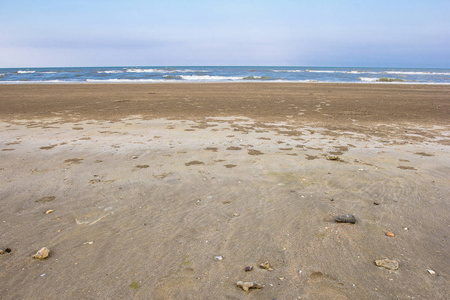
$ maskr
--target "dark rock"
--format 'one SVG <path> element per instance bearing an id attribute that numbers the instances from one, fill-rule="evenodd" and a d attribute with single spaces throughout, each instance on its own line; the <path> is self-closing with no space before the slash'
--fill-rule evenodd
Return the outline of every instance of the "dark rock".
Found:
<path id="1" fill-rule="evenodd" d="M 254 267 L 252 266 L 248 266 L 244 268 L 244 271 L 247 272 L 254 270 Z"/>
<path id="2" fill-rule="evenodd" d="M 356 219 L 354 215 L 345 214 L 347 215 L 342 215 L 335 218 L 335 221 L 339 223 L 349 223 L 354 224 L 356 223 Z"/>

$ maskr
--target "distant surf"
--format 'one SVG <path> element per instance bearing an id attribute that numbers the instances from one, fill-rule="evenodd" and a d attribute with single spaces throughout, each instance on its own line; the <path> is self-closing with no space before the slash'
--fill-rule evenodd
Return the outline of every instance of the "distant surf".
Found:
<path id="1" fill-rule="evenodd" d="M 388 68 L 314 67 L 279 67 L 275 66 L 247 67 L 227 67 L 215 66 L 211 67 L 199 66 L 126 66 L 122 67 L 91 67 L 69 68 L 6 68 L 0 69 L 0 83 L 7 84 L 54 83 L 141 83 L 164 82 L 309 82 L 342 83 L 372 83 L 419 84 L 450 84 L 450 69 L 398 68 Z"/>

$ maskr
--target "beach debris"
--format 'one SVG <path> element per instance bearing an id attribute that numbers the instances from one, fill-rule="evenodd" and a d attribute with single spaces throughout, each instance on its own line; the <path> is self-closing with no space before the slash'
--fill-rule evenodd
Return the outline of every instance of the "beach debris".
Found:
<path id="1" fill-rule="evenodd" d="M 250 289 L 261 289 L 264 287 L 260 284 L 258 284 L 254 282 L 248 282 L 238 281 L 236 284 L 237 286 L 241 288 L 245 291 L 248 291 Z"/>
<path id="2" fill-rule="evenodd" d="M 49 256 L 50 250 L 48 248 L 44 247 L 42 248 L 37 252 L 32 257 L 36 259 L 45 259 Z"/>
<path id="3" fill-rule="evenodd" d="M 407 227 L 402 228 L 406 231 L 408 231 L 410 229 Z"/>
<path id="4" fill-rule="evenodd" d="M 430 275 L 436 275 L 436 272 L 434 270 L 428 269 L 427 270 Z"/>
<path id="5" fill-rule="evenodd" d="M 376 206 L 380 205 L 380 203 L 375 201 L 375 202 L 372 203 Z"/>
<path id="6" fill-rule="evenodd" d="M 334 160 L 339 161 L 340 159 L 340 157 L 336 155 L 329 155 L 325 158 L 328 160 Z"/>
<path id="7" fill-rule="evenodd" d="M 389 270 L 398 270 L 399 268 L 399 264 L 397 261 L 388 259 L 383 259 L 381 260 L 375 260 L 375 264 L 380 267 L 382 267 Z"/>
<path id="8" fill-rule="evenodd" d="M 260 268 L 265 269 L 269 271 L 273 271 L 274 270 L 273 268 L 267 260 L 265 263 L 260 264 Z"/>
<path id="9" fill-rule="evenodd" d="M 92 241 L 88 241 L 90 242 L 85 242 L 84 245 L 91 245 L 95 242 Z"/>
<path id="10" fill-rule="evenodd" d="M 254 270 L 254 267 L 252 266 L 246 266 L 244 269 L 245 272 L 249 272 Z"/>
<path id="11" fill-rule="evenodd" d="M 241 215 L 238 213 L 233 213 L 233 217 L 238 217 Z"/>
<path id="12" fill-rule="evenodd" d="M 131 159 L 137 159 L 139 157 L 137 156 L 131 156 Z"/>
<path id="13" fill-rule="evenodd" d="M 223 256 L 219 255 L 217 256 L 215 256 L 214 259 L 220 261 L 224 260 L 223 259 Z"/>
<path id="14" fill-rule="evenodd" d="M 356 219 L 354 215 L 347 214 L 345 215 L 337 216 L 335 219 L 336 222 L 339 223 L 349 223 L 354 224 L 356 223 Z"/>
<path id="15" fill-rule="evenodd" d="M 0 255 L 7 253 L 5 248 L 5 251 L 4 249 L 0 249 Z"/>
<path id="16" fill-rule="evenodd" d="M 392 232 L 386 232 L 386 236 L 390 237 L 394 237 L 396 235 Z"/>
<path id="17" fill-rule="evenodd" d="M 53 212 L 55 210 L 49 209 L 51 210 L 47 210 L 45 213 L 45 214 L 49 214 Z"/>

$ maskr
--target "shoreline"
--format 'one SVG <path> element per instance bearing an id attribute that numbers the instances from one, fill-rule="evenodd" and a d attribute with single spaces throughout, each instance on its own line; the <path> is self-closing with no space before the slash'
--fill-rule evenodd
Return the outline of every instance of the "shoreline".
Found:
<path id="1" fill-rule="evenodd" d="M 311 81 L 285 81 L 279 80 L 275 81 L 267 80 L 244 80 L 222 81 L 201 81 L 163 80 L 149 80 L 141 79 L 143 80 L 136 79 L 138 80 L 121 80 L 115 81 L 101 80 L 97 80 L 81 82 L 69 82 L 65 81 L 57 82 L 58 81 L 44 82 L 35 81 L 29 82 L 25 81 L 5 82 L 0 81 L 0 85 L 54 85 L 82 85 L 86 84 L 93 85 L 125 85 L 159 84 L 244 84 L 248 83 L 251 84 L 255 83 L 260 84 L 327 84 L 333 84 L 340 85 L 338 84 L 359 85 L 400 85 L 435 86 L 433 85 L 442 86 L 450 86 L 450 83 L 425 83 L 403 82 L 333 82 Z"/>

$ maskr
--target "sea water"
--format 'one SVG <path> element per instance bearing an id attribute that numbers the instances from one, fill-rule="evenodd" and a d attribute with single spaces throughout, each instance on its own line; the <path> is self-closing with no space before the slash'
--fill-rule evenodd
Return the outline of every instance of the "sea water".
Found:
<path id="1" fill-rule="evenodd" d="M 175 66 L 130 66 L 128 67 L 88 67 L 54 68 L 0 68 L 0 83 L 18 84 L 29 83 L 130 83 L 165 82 L 317 82 L 340 83 L 392 83 L 415 84 L 450 84 L 450 69 L 397 68 L 308 67 L 277 67 L 263 66 L 259 67 L 201 66 Z"/>

